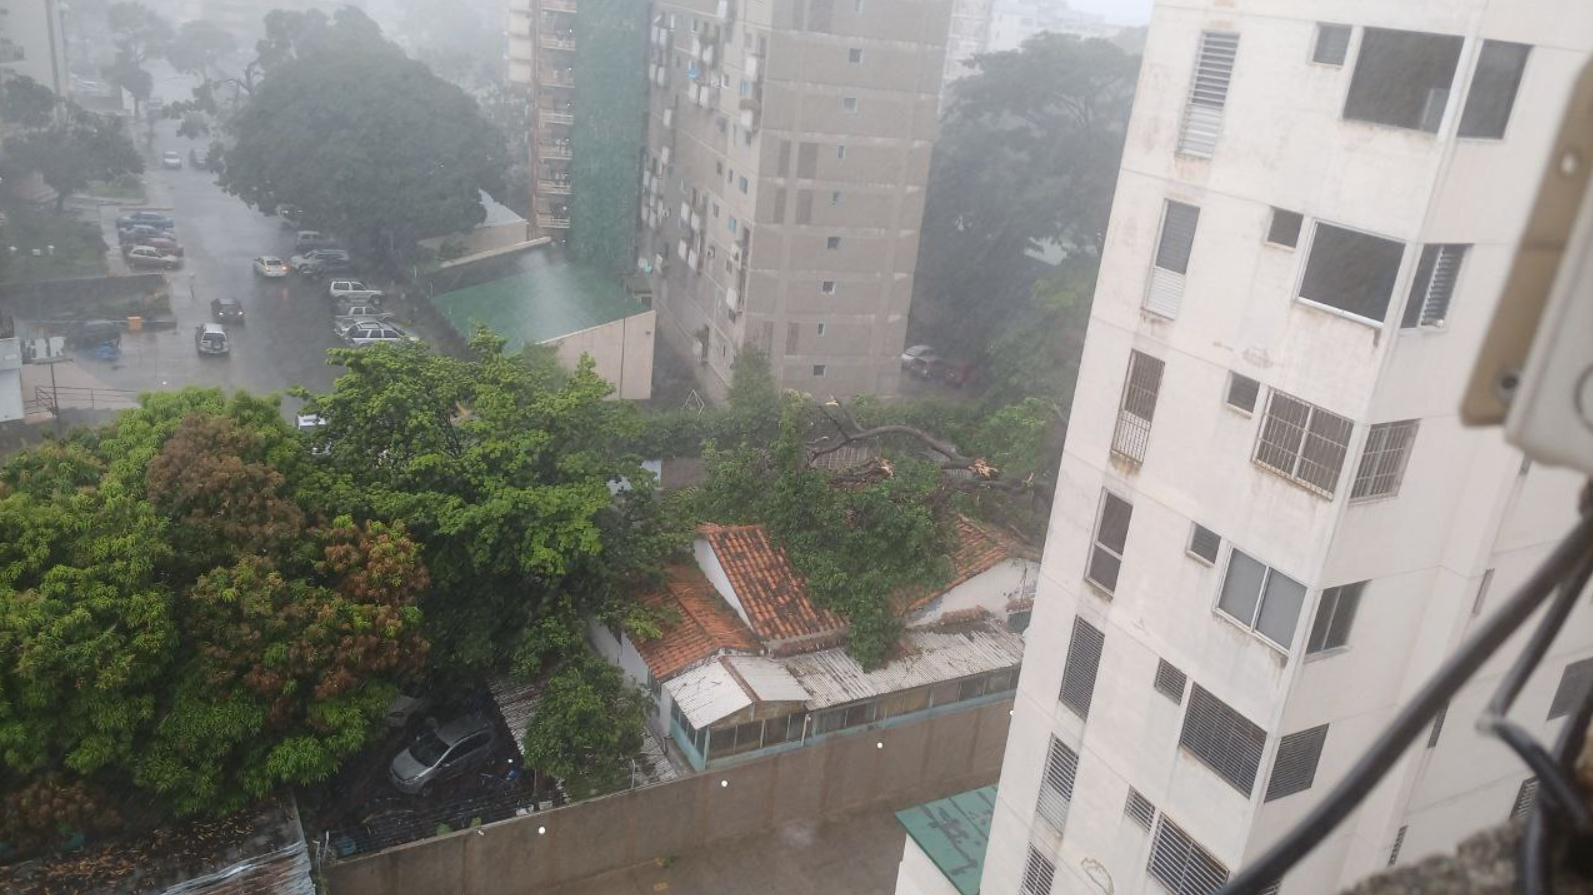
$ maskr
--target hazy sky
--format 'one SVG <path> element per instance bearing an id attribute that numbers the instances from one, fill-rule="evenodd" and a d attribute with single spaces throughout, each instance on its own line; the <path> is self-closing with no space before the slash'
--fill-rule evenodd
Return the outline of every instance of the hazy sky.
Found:
<path id="1" fill-rule="evenodd" d="M 1078 10 L 1104 14 L 1109 20 L 1129 24 L 1143 24 L 1149 21 L 1153 0 L 1069 0 L 1068 6 Z"/>

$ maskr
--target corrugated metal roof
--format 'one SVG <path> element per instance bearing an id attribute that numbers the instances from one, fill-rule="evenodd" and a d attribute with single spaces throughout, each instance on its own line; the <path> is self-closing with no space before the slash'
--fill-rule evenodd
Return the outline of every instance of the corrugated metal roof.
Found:
<path id="1" fill-rule="evenodd" d="M 866 671 L 842 647 L 786 658 L 780 663 L 810 693 L 809 708 L 816 709 L 852 702 L 890 693 L 1016 666 L 1022 661 L 1024 639 L 997 622 L 986 620 L 978 623 L 907 630 L 902 638 L 908 653 L 873 671 Z"/>
<path id="2" fill-rule="evenodd" d="M 721 661 L 731 665 L 759 702 L 806 702 L 809 698 L 808 692 L 787 670 L 782 662 L 760 657 L 725 657 Z"/>
<path id="3" fill-rule="evenodd" d="M 489 688 L 495 703 L 517 745 L 522 763 L 524 762 L 524 742 L 528 726 L 542 697 L 539 686 L 506 676 L 489 681 Z"/>
<path id="4" fill-rule="evenodd" d="M 694 669 L 682 673 L 664 682 L 664 688 L 694 727 L 702 728 L 753 704 L 753 699 L 742 687 L 728 668 L 718 662 L 709 662 Z"/>

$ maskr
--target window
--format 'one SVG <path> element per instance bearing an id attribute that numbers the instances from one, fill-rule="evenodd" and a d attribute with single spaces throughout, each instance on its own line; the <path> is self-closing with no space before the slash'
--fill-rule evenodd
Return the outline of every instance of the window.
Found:
<path id="1" fill-rule="evenodd" d="M 1165 660 L 1159 660 L 1154 681 L 1154 686 L 1156 690 L 1169 698 L 1176 704 L 1182 704 L 1185 687 L 1187 680 L 1187 675 L 1175 666 Z"/>
<path id="2" fill-rule="evenodd" d="M 1391 848 L 1387 866 L 1391 867 L 1396 865 L 1408 830 L 1408 824 L 1400 827 Z"/>
<path id="3" fill-rule="evenodd" d="M 741 176 L 738 181 L 738 189 L 744 194 L 748 194 L 749 184 L 748 180 L 745 176 Z"/>
<path id="4" fill-rule="evenodd" d="M 1259 430 L 1254 460 L 1290 480 L 1328 497 L 1332 497 L 1346 456 L 1353 424 L 1347 419 L 1275 390 L 1270 394 L 1264 420 Z"/>
<path id="5" fill-rule="evenodd" d="M 1307 644 L 1307 655 L 1342 648 L 1346 646 L 1362 594 L 1366 588 L 1366 581 L 1326 589 L 1322 593 Z"/>
<path id="6" fill-rule="evenodd" d="M 1136 351 L 1131 352 L 1112 444 L 1112 451 L 1135 462 L 1144 461 L 1165 362 Z"/>
<path id="7" fill-rule="evenodd" d="M 841 201 L 842 195 L 841 191 L 833 191 L 831 197 L 831 206 L 838 206 Z"/>
<path id="8" fill-rule="evenodd" d="M 727 217 L 727 228 L 729 232 L 733 234 L 737 232 L 738 227 L 737 220 L 734 216 Z"/>
<path id="9" fill-rule="evenodd" d="M 1547 720 L 1552 720 L 1566 715 L 1582 703 L 1593 689 L 1593 657 L 1567 665 L 1551 702 Z"/>
<path id="10" fill-rule="evenodd" d="M 1239 34 L 1207 31 L 1202 34 L 1189 95 L 1181 125 L 1177 151 L 1182 154 L 1209 159 L 1214 152 L 1231 79 L 1239 40 Z"/>
<path id="11" fill-rule="evenodd" d="M 816 335 L 820 336 L 824 336 L 826 332 L 826 324 L 822 322 L 816 324 Z"/>
<path id="12" fill-rule="evenodd" d="M 720 215 L 720 205 L 716 202 L 711 202 L 711 211 L 712 217 L 717 219 Z"/>
<path id="13" fill-rule="evenodd" d="M 1311 61 L 1320 64 L 1335 66 L 1342 66 L 1347 58 L 1348 47 L 1352 33 L 1352 27 L 1345 25 L 1318 23 L 1316 37 Z"/>
<path id="14" fill-rule="evenodd" d="M 716 174 L 724 174 L 724 163 L 720 160 L 715 160 L 715 168 Z"/>
<path id="15" fill-rule="evenodd" d="M 1457 283 L 1459 270 L 1469 246 L 1448 244 L 1424 246 L 1411 287 L 1401 322 L 1401 328 L 1440 328 L 1444 325 Z"/>
<path id="16" fill-rule="evenodd" d="M 1471 616 L 1476 616 L 1481 613 L 1495 570 L 1491 568 L 1485 571 L 1478 586 L 1471 611 Z"/>
<path id="17" fill-rule="evenodd" d="M 1527 813 L 1533 808 L 1538 787 L 1538 777 L 1532 777 L 1522 781 L 1509 815 L 1512 820 Z"/>
<path id="18" fill-rule="evenodd" d="M 1352 501 L 1397 496 L 1419 424 L 1417 419 L 1373 425 L 1370 429 L 1349 497 Z"/>
<path id="19" fill-rule="evenodd" d="M 1259 393 L 1260 383 L 1256 380 L 1230 371 L 1225 403 L 1230 407 L 1243 412 L 1248 415 L 1254 412 Z"/>
<path id="20" fill-rule="evenodd" d="M 812 376 L 816 378 L 821 378 L 826 375 L 827 367 L 823 364 L 816 364 L 812 366 Z"/>
<path id="21" fill-rule="evenodd" d="M 842 102 L 843 113 L 854 114 L 858 112 L 859 108 L 859 102 L 857 98 L 853 97 L 843 97 Z"/>
<path id="22" fill-rule="evenodd" d="M 1055 864 L 1045 857 L 1036 849 L 1031 844 L 1028 849 L 1027 858 L 1020 891 L 1021 895 L 1050 895 L 1055 871 Z M 863 0 L 856 0 L 860 7 Z"/>
<path id="23" fill-rule="evenodd" d="M 1298 292 L 1299 297 L 1343 312 L 1376 324 L 1384 321 L 1405 247 L 1401 243 L 1319 222 L 1315 227 L 1308 259 Z"/>
<path id="24" fill-rule="evenodd" d="M 1271 219 L 1266 239 L 1268 243 L 1291 248 L 1296 247 L 1303 223 L 1303 214 L 1276 208 L 1271 209 Z"/>
<path id="25" fill-rule="evenodd" d="M 863 56 L 863 50 L 859 48 L 852 48 L 848 50 L 848 63 L 856 65 L 861 64 Z"/>
<path id="26" fill-rule="evenodd" d="M 1066 660 L 1059 698 L 1062 703 L 1074 711 L 1082 718 L 1087 719 L 1104 644 L 1104 633 L 1076 615 Z"/>
<path id="27" fill-rule="evenodd" d="M 1164 206 L 1164 213 L 1153 265 L 1147 285 L 1147 293 L 1144 305 L 1147 310 L 1164 317 L 1176 318 L 1181 301 L 1187 269 L 1199 216 L 1199 208 L 1167 199 Z"/>
<path id="28" fill-rule="evenodd" d="M 1344 118 L 1434 133 L 1439 130 L 1462 46 L 1461 37 L 1372 28 L 1365 28 L 1344 110 Z"/>
<path id="29" fill-rule="evenodd" d="M 751 82 L 745 79 L 740 79 L 738 86 L 738 95 L 743 98 L 752 96 L 752 86 Z"/>
<path id="30" fill-rule="evenodd" d="M 1051 740 L 1037 804 L 1037 813 L 1042 817 L 1059 833 L 1063 831 L 1074 788 L 1078 765 L 1078 754 L 1066 746 L 1053 736 Z"/>
<path id="31" fill-rule="evenodd" d="M 1436 746 L 1439 740 L 1449 706 L 1449 704 L 1446 700 L 1439 708 L 1433 719 L 1426 745 L 1426 748 L 1432 748 Z"/>
<path id="32" fill-rule="evenodd" d="M 1215 565 L 1218 557 L 1221 542 L 1221 538 L 1215 532 L 1196 523 L 1191 523 L 1191 530 L 1186 548 L 1186 552 L 1210 565 Z"/>
<path id="33" fill-rule="evenodd" d="M 1264 799 L 1270 801 L 1307 790 L 1311 787 L 1328 731 L 1327 724 L 1283 736 L 1280 740 Z"/>
<path id="34" fill-rule="evenodd" d="M 1125 804 L 1124 815 L 1146 830 L 1150 830 L 1156 815 L 1156 809 L 1153 803 L 1137 790 L 1130 786 Z"/>
<path id="35" fill-rule="evenodd" d="M 839 160 L 845 160 L 847 148 L 845 144 L 836 145 L 836 152 L 835 157 Z"/>
<path id="36" fill-rule="evenodd" d="M 1108 593 L 1114 592 L 1119 576 L 1132 510 L 1130 503 L 1107 491 L 1103 491 L 1094 540 L 1086 571 L 1086 579 Z"/>
<path id="37" fill-rule="evenodd" d="M 1268 567 L 1237 549 L 1232 548 L 1217 608 L 1245 627 L 1252 629 L 1285 650 L 1290 648 L 1306 590 L 1300 583 Z"/>
<path id="38" fill-rule="evenodd" d="M 1147 869 L 1149 875 L 1173 895 L 1214 895 L 1227 880 L 1229 873 L 1226 867 L 1175 824 L 1164 813 L 1158 822 Z"/>
<path id="39" fill-rule="evenodd" d="M 727 184 L 734 182 L 735 174 L 733 168 L 731 168 L 726 171 L 726 180 Z"/>
<path id="40" fill-rule="evenodd" d="M 839 250 L 841 243 L 841 238 L 837 236 L 829 236 L 826 241 L 826 250 Z"/>
<path id="41" fill-rule="evenodd" d="M 836 281 L 821 281 L 821 293 L 826 294 L 835 294 L 836 290 Z"/>
<path id="42" fill-rule="evenodd" d="M 1251 793 L 1267 737 L 1263 730 L 1196 683 L 1192 688 L 1179 743 L 1247 798 Z"/>
<path id="43" fill-rule="evenodd" d="M 1460 121 L 1458 136 L 1468 138 L 1501 139 L 1508 123 L 1530 49 L 1526 45 L 1486 39 L 1482 46 Z"/>

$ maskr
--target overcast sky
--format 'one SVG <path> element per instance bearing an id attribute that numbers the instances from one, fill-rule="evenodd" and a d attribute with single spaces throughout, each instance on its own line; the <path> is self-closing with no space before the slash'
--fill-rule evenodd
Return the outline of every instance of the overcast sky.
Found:
<path id="1" fill-rule="evenodd" d="M 1143 24 L 1149 21 L 1153 0 L 1069 0 L 1067 5 L 1078 10 L 1103 14 L 1111 21 L 1127 24 Z"/>

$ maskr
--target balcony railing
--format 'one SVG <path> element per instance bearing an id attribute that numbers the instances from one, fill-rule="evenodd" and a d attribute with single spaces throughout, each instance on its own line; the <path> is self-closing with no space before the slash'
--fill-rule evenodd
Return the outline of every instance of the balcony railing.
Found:
<path id="1" fill-rule="evenodd" d="M 538 142 L 537 147 L 538 154 L 541 158 L 548 159 L 568 160 L 572 158 L 570 146 L 552 143 Z"/>
<path id="2" fill-rule="evenodd" d="M 568 69 L 552 69 L 544 68 L 537 71 L 537 84 L 544 86 L 567 88 L 574 88 L 573 71 Z"/>
<path id="3" fill-rule="evenodd" d="M 576 41 L 572 38 L 565 38 L 543 32 L 538 35 L 539 44 L 545 48 L 573 52 L 576 48 Z"/>
<path id="4" fill-rule="evenodd" d="M 558 195 L 569 195 L 572 191 L 569 183 L 565 181 L 558 181 L 543 179 L 537 180 L 537 191 L 539 194 Z"/>
<path id="5" fill-rule="evenodd" d="M 569 126 L 573 124 L 573 111 L 560 111 L 545 107 L 537 107 L 537 119 L 541 124 Z"/>
<path id="6" fill-rule="evenodd" d="M 540 8 L 545 11 L 572 13 L 577 13 L 577 6 L 575 0 L 541 0 Z"/>
<path id="7" fill-rule="evenodd" d="M 536 217 L 537 226 L 542 229 L 569 229 L 570 225 L 570 221 L 568 217 L 560 217 L 550 214 L 538 213 Z"/>

